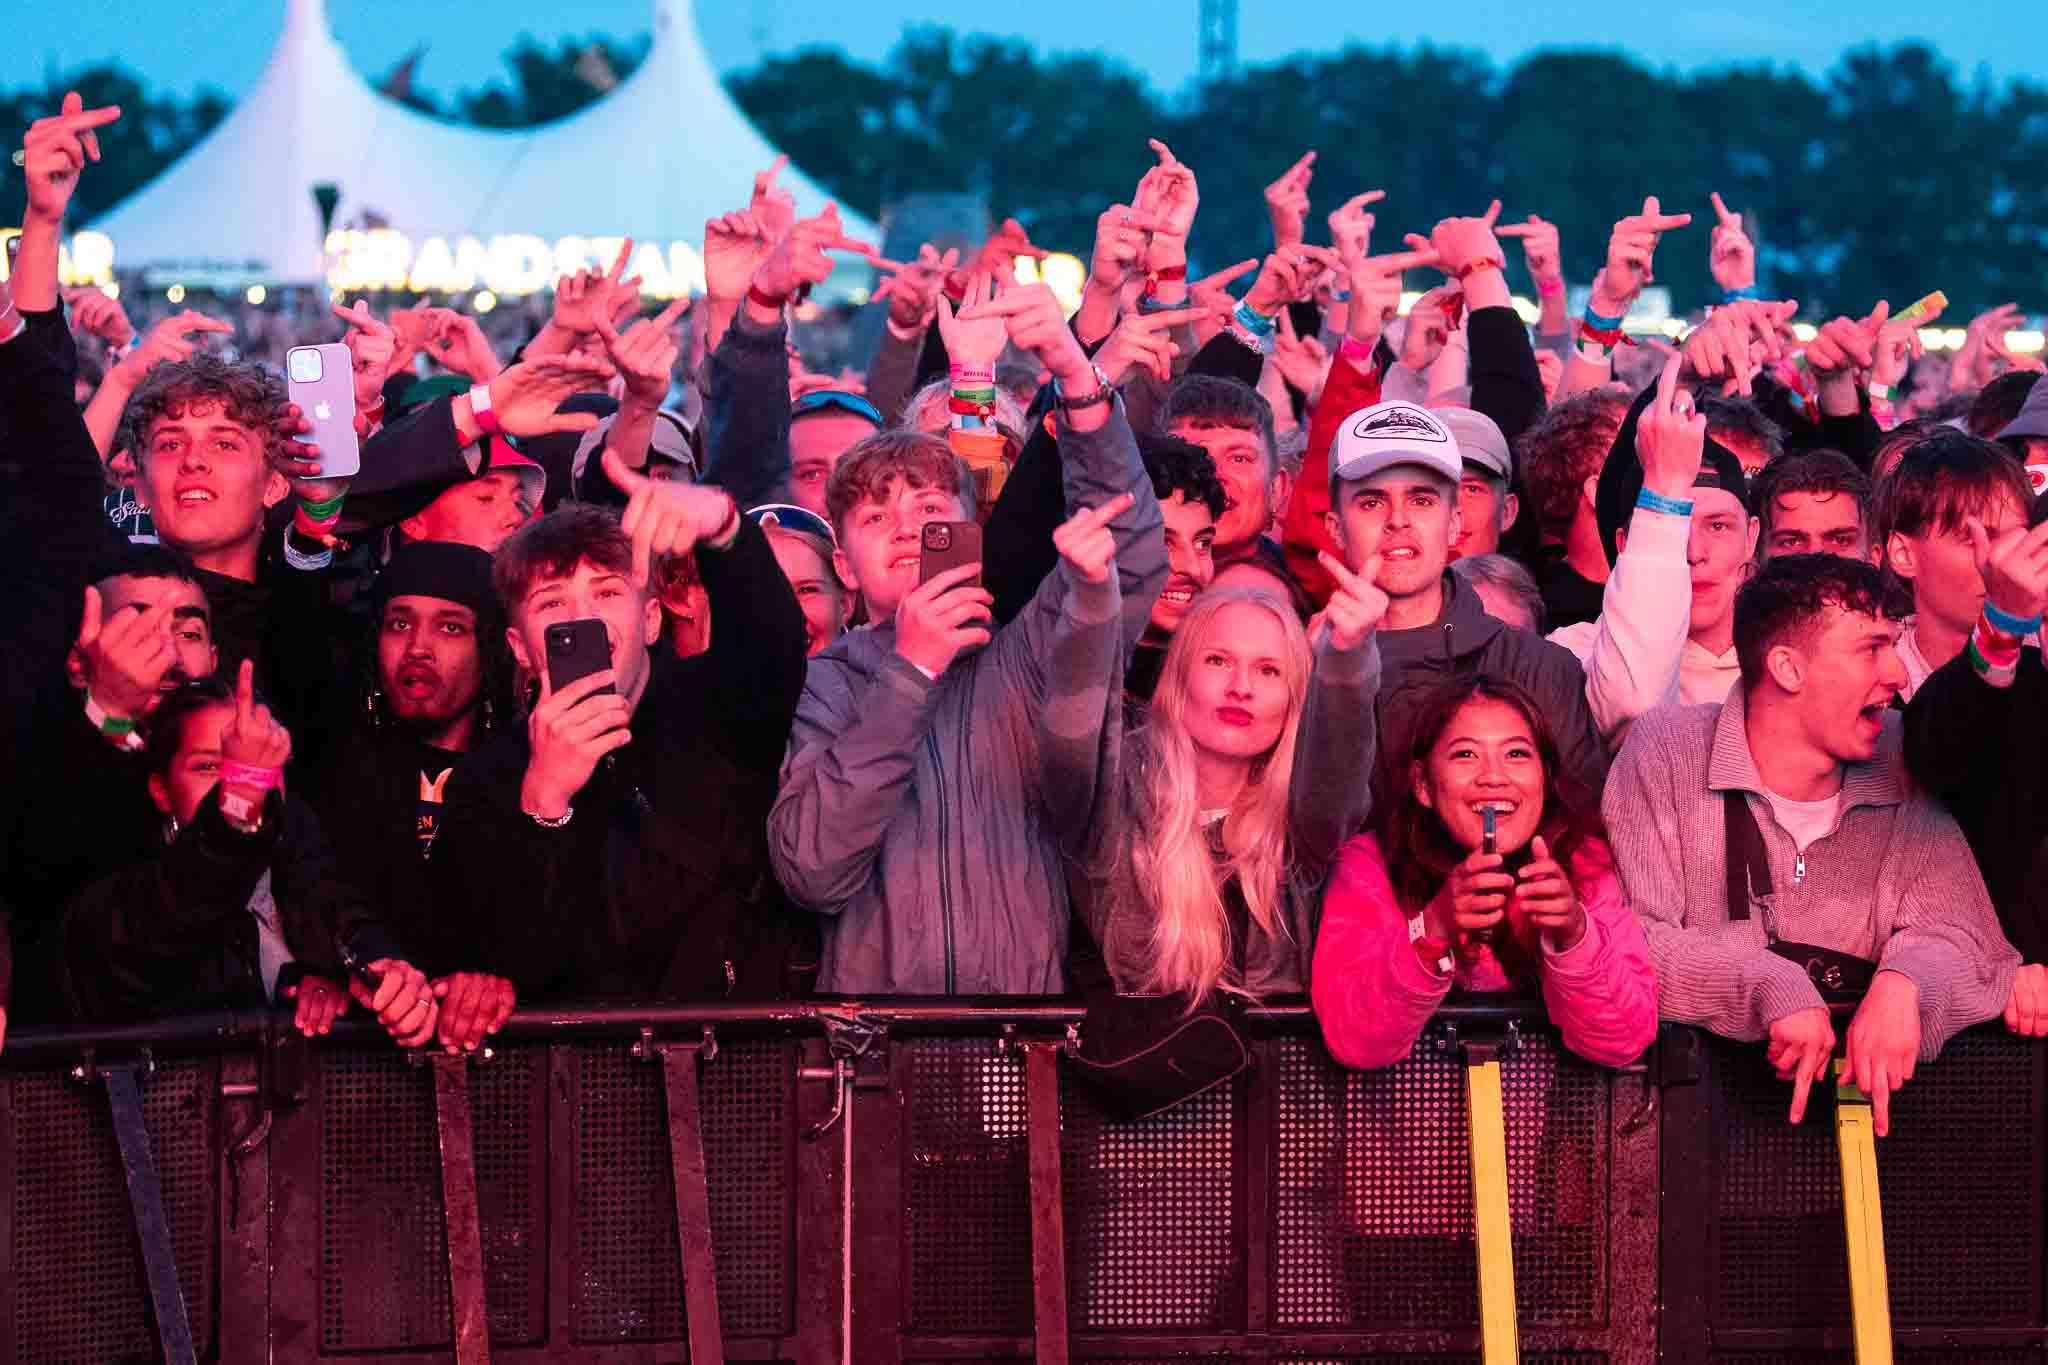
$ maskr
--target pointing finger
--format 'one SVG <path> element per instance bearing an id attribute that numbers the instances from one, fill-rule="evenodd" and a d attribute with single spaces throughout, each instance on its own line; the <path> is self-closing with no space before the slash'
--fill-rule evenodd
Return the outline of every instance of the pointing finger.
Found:
<path id="1" fill-rule="evenodd" d="M 1500 199 L 1494 199 L 1481 219 L 1484 224 L 1490 228 L 1497 222 L 1502 206 Z"/>
<path id="2" fill-rule="evenodd" d="M 630 496 L 652 487 L 654 482 L 651 478 L 630 468 L 616 449 L 606 448 L 602 461 L 603 468 L 616 487 Z"/>
<path id="3" fill-rule="evenodd" d="M 1682 357 L 1682 353 L 1675 351 L 1667 360 L 1660 378 L 1656 402 L 1659 412 L 1667 415 L 1673 412 Z"/>
<path id="4" fill-rule="evenodd" d="M 84 590 L 84 599 L 82 617 L 76 643 L 81 650 L 90 649 L 98 640 L 102 627 L 102 600 L 96 587 L 89 585 Z"/>
<path id="5" fill-rule="evenodd" d="M 236 724 L 238 731 L 246 733 L 249 726 L 253 724 L 254 700 L 253 677 L 253 660 L 244 659 L 239 667 L 236 691 Z"/>
<path id="6" fill-rule="evenodd" d="M 1741 217 L 1731 211 L 1716 190 L 1709 195 L 1721 226 L 1737 230 L 1741 229 Z"/>
<path id="7" fill-rule="evenodd" d="M 1258 267 L 1260 263 L 1259 258 L 1248 258 L 1231 267 L 1206 277 L 1197 283 L 1204 287 L 1220 287 L 1230 284 L 1248 272 Z"/>
<path id="8" fill-rule="evenodd" d="M 607 275 L 607 282 L 615 286 L 620 283 L 634 244 L 633 238 L 628 237 L 622 241 L 617 255 Z"/>

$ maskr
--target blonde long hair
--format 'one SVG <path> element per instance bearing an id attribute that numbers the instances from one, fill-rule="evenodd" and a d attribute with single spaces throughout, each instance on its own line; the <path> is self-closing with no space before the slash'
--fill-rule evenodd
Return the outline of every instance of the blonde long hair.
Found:
<path id="1" fill-rule="evenodd" d="M 1288 828 L 1290 776 L 1311 667 L 1310 646 L 1293 608 L 1269 591 L 1245 587 L 1198 595 L 1174 635 L 1151 706 L 1149 723 L 1133 737 L 1141 768 L 1141 806 L 1146 816 L 1133 842 L 1135 882 L 1151 912 L 1146 990 L 1202 998 L 1218 986 L 1235 991 L 1225 980 L 1225 966 L 1233 957 L 1221 891 L 1223 881 L 1235 874 L 1253 922 L 1271 938 L 1289 936 L 1284 912 L 1289 871 Z M 1253 762 L 1251 773 L 1221 823 L 1226 862 L 1218 873 L 1201 810 L 1194 744 L 1184 723 L 1190 676 L 1221 612 L 1235 605 L 1265 610 L 1280 625 L 1286 642 L 1282 661 L 1289 707 L 1277 744 Z"/>

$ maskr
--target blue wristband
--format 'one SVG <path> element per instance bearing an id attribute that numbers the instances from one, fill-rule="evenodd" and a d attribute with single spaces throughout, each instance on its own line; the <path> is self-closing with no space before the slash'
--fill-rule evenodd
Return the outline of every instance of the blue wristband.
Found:
<path id="1" fill-rule="evenodd" d="M 1607 332 L 1617 332 L 1622 330 L 1626 315 L 1615 317 L 1605 317 L 1594 312 L 1589 303 L 1582 314 L 1582 319 L 1587 326 L 1596 331 Z"/>
<path id="2" fill-rule="evenodd" d="M 1982 609 L 1984 619 L 1995 629 L 2007 635 L 2022 639 L 2031 636 L 2041 628 L 2044 619 L 2039 613 L 2030 618 L 2018 617 L 2002 610 L 1987 598 Z"/>
<path id="3" fill-rule="evenodd" d="M 1260 314 L 1249 306 L 1248 302 L 1240 301 L 1234 313 L 1235 320 L 1253 334 L 1262 337 L 1273 334 L 1277 329 L 1277 319 Z"/>
<path id="4" fill-rule="evenodd" d="M 1753 300 L 1760 297 L 1758 289 L 1753 285 L 1733 289 L 1723 290 L 1723 303 L 1729 303 L 1745 300 Z"/>
<path id="5" fill-rule="evenodd" d="M 1635 504 L 1638 508 L 1679 517 L 1689 518 L 1693 510 L 1693 501 L 1671 498 L 1644 487 L 1639 490 Z"/>

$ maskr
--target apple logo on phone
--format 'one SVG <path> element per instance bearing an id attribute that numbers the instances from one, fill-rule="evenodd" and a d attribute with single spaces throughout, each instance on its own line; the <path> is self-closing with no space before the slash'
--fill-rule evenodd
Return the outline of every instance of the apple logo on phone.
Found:
<path id="1" fill-rule="evenodd" d="M 317 420 L 329 420 L 332 415 L 331 405 L 325 401 L 318 401 L 314 406 L 314 415 Z"/>

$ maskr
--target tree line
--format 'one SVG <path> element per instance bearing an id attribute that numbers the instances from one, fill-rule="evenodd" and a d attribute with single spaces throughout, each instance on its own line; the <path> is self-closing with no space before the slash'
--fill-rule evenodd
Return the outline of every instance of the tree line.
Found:
<path id="1" fill-rule="evenodd" d="M 1159 93 L 1129 68 L 1100 55 L 1038 54 L 1025 44 L 912 29 L 879 65 L 819 45 L 772 57 L 729 78 L 729 90 L 771 141 L 848 206 L 870 216 L 905 193 L 968 190 L 985 196 L 995 216 L 1017 216 L 1040 244 L 1086 256 L 1099 210 L 1127 195 L 1148 159 L 1144 139 L 1162 136 L 1199 172 L 1203 204 L 1191 248 L 1198 266 L 1227 264 L 1268 241 L 1262 188 L 1310 147 L 1317 150 L 1311 241 L 1322 213 L 1359 189 L 1384 188 L 1379 245 L 1499 196 L 1509 219 L 1536 212 L 1560 225 L 1568 276 L 1583 282 L 1596 267 L 1612 222 L 1650 194 L 1704 218 L 1713 189 L 1749 216 L 1767 292 L 1801 300 L 1804 313 L 1864 308 L 1875 298 L 1945 289 L 1962 314 L 2009 299 L 2039 310 L 2048 300 L 2048 86 L 1965 78 L 1925 43 L 1851 49 L 1822 77 L 1761 65 L 1660 73 L 1618 52 L 1544 50 L 1503 68 L 1472 52 L 1426 46 L 1406 51 L 1357 45 L 1261 65 L 1187 95 Z M 188 100 L 151 92 L 120 66 L 100 66 L 45 87 L 0 93 L 8 137 L 75 84 L 90 105 L 119 102 L 134 120 L 78 194 L 83 218 L 109 207 L 170 162 L 225 114 L 228 102 L 208 91 Z M 525 38 L 506 54 L 507 78 L 443 101 L 415 89 L 400 96 L 430 114 L 506 128 L 551 121 L 603 96 L 592 70 L 629 76 L 647 43 L 595 37 L 546 46 Z M 1712 300 L 1704 225 L 1693 250 L 1674 239 L 1659 256 L 1659 279 L 1681 309 Z M 0 194 L 0 221 L 17 221 L 22 184 L 13 170 Z"/>

